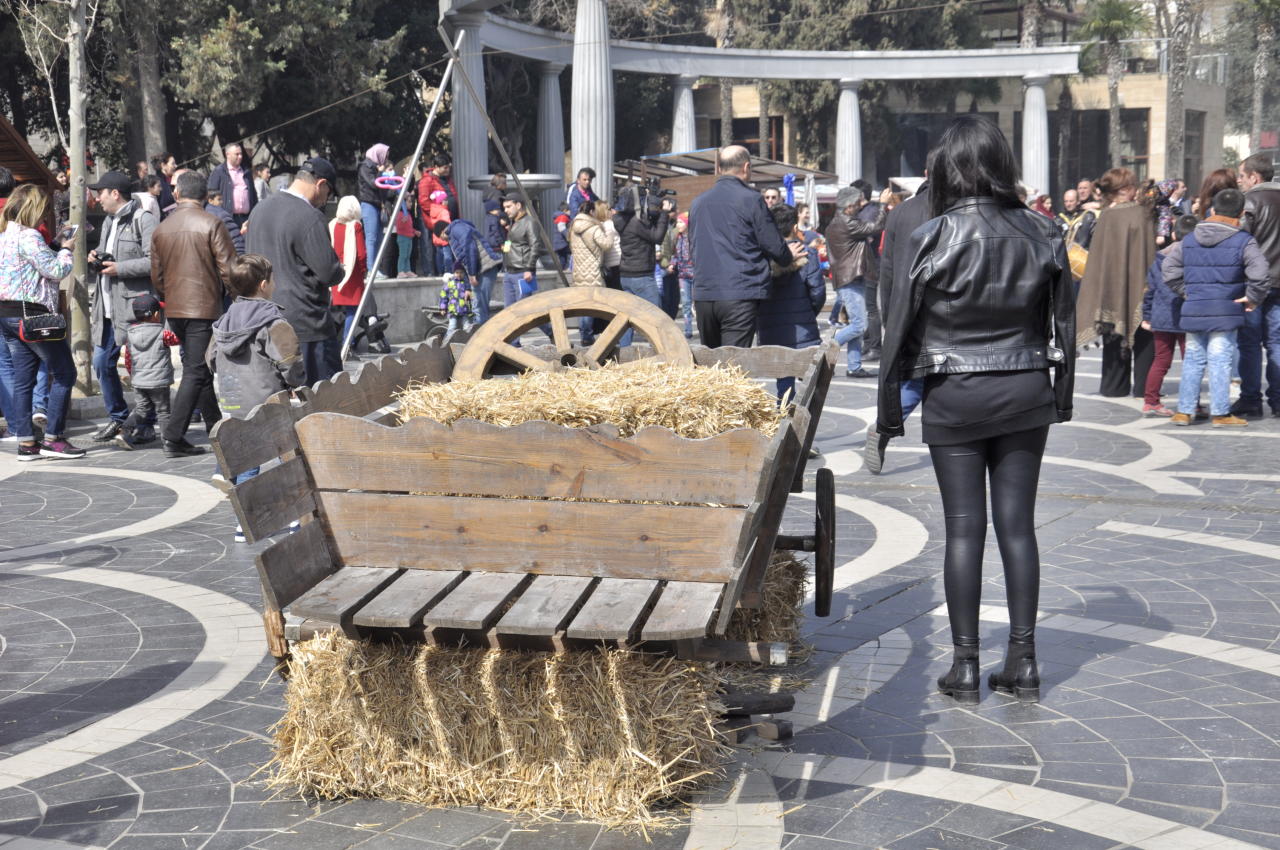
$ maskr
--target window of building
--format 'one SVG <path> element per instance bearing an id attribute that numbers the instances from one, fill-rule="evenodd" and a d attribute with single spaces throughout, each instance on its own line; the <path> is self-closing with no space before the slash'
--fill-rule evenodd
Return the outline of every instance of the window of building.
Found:
<path id="1" fill-rule="evenodd" d="M 759 137 L 759 122 L 757 117 L 733 118 L 733 143 L 746 146 L 751 153 L 770 159 L 781 160 L 783 151 L 783 120 L 781 116 L 769 116 L 770 136 L 762 150 Z M 709 119 L 710 146 L 719 146 L 721 123 L 721 118 Z"/>

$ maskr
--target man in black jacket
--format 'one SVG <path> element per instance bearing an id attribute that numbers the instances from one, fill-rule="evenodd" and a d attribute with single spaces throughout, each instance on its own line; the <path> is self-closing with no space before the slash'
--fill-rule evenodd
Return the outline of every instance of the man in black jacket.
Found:
<path id="1" fill-rule="evenodd" d="M 1259 308 L 1246 315 L 1245 325 L 1238 332 L 1238 348 L 1240 356 L 1241 394 L 1231 409 L 1233 416 L 1262 416 L 1262 350 L 1266 351 L 1267 399 L 1272 415 L 1280 418 L 1280 182 L 1276 182 L 1273 162 L 1267 155 L 1255 154 L 1241 162 L 1238 171 L 1239 186 L 1245 193 L 1245 209 L 1241 222 L 1242 229 L 1252 234 L 1269 262 L 1270 294 Z"/>
<path id="2" fill-rule="evenodd" d="M 289 188 L 260 202 L 251 216 L 246 237 L 246 252 L 263 255 L 272 263 L 275 286 L 272 300 L 281 306 L 300 343 L 308 385 L 330 378 L 342 369 L 337 328 L 330 316 L 330 287 L 343 280 L 344 269 L 331 243 L 325 218 L 320 211 L 333 193 L 336 171 L 327 160 L 315 156 L 300 166 Z"/>
<path id="3" fill-rule="evenodd" d="M 930 197 L 928 183 L 923 183 L 915 195 L 890 212 L 887 219 L 879 269 L 878 294 L 880 306 L 887 311 L 895 292 L 908 292 L 912 258 L 907 253 L 911 233 L 930 218 Z M 864 465 L 871 474 L 880 474 L 890 436 L 878 434 L 873 422 L 868 428 L 864 450 Z M 923 392 L 923 378 L 911 378 L 902 383 L 900 394 L 903 421 L 920 404 Z M 882 381 L 885 372 L 893 364 L 885 364 L 880 373 Z"/>
<path id="4" fill-rule="evenodd" d="M 747 183 L 751 171 L 750 154 L 745 147 L 734 145 L 720 149 L 718 160 L 719 177 L 712 188 L 695 199 L 690 212 L 690 238 L 694 271 L 693 296 L 701 344 L 711 347 L 729 346 L 750 347 L 754 340 L 759 302 L 770 297 L 771 274 L 770 260 L 785 266 L 804 256 L 805 246 L 800 242 L 786 244 L 771 217 L 762 196 Z"/>

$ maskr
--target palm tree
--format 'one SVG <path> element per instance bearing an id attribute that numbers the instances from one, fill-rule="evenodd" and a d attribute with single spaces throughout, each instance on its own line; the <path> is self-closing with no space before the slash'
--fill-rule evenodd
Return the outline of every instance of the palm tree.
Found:
<path id="1" fill-rule="evenodd" d="M 1194 33 L 1196 20 L 1201 10 L 1201 0 L 1174 0 L 1174 18 L 1168 40 L 1169 67 L 1168 72 L 1166 132 L 1166 155 L 1165 178 L 1184 178 L 1183 169 L 1185 157 L 1185 111 L 1184 100 L 1186 80 L 1189 72 L 1190 49 Z"/>
<path id="2" fill-rule="evenodd" d="M 1100 45 L 1105 61 L 1109 99 L 1108 152 L 1112 166 L 1119 166 L 1121 159 L 1121 126 L 1118 88 L 1124 73 L 1124 49 L 1121 42 L 1147 29 L 1148 19 L 1140 2 L 1136 0 L 1098 0 L 1090 5 L 1085 22 L 1078 33 L 1083 39 Z"/>

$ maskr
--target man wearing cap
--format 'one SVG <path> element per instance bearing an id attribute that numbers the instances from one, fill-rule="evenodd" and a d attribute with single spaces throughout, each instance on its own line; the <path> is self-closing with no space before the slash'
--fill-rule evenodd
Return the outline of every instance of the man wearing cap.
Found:
<path id="1" fill-rule="evenodd" d="M 109 420 L 92 438 L 100 442 L 113 440 L 120 432 L 129 412 L 117 368 L 119 354 L 126 337 L 127 326 L 133 315 L 132 300 L 138 296 L 153 293 L 150 275 L 152 237 L 157 225 L 156 217 L 131 197 L 132 181 L 124 172 L 110 171 L 90 187 L 107 217 L 101 229 L 98 247 L 88 255 L 92 267 L 102 258 L 96 285 L 91 288 L 91 325 L 94 343 L 93 368 L 101 389 Z"/>
<path id="2" fill-rule="evenodd" d="M 264 255 L 271 263 L 274 271 L 275 288 L 272 300 L 281 306 L 300 343 L 308 386 L 329 378 L 342 370 L 336 325 L 330 317 L 330 287 L 344 279 L 344 269 L 331 243 L 325 218 L 321 211 L 335 190 L 336 171 L 326 159 L 316 157 L 307 160 L 299 169 L 289 187 L 259 202 L 251 214 L 246 239 L 246 252 Z"/>
<path id="3" fill-rule="evenodd" d="M 172 410 L 162 436 L 165 456 L 176 457 L 203 453 L 204 449 L 191 444 L 186 437 L 193 409 L 199 408 L 206 429 L 210 431 L 221 416 L 213 386 L 213 378 L 205 357 L 211 341 L 213 322 L 220 317 L 230 266 L 236 255 L 228 232 L 221 220 L 203 209 L 208 190 L 205 178 L 200 173 L 187 171 L 177 178 L 175 188 L 176 210 L 155 229 L 151 257 L 151 277 L 158 297 L 164 302 L 166 319 L 182 345 L 183 372 Z"/>

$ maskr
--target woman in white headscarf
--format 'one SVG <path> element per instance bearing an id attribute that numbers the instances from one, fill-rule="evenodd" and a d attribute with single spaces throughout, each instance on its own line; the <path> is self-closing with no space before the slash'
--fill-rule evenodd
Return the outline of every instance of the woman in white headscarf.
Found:
<path id="1" fill-rule="evenodd" d="M 372 146 L 367 152 L 357 171 L 357 196 L 363 225 L 365 252 L 370 263 L 375 258 L 378 244 L 382 234 L 382 217 L 384 203 L 392 197 L 392 193 L 378 187 L 375 182 L 387 168 L 389 148 L 386 144 L 379 143 Z"/>
<path id="2" fill-rule="evenodd" d="M 362 205 L 354 196 L 343 196 L 338 203 L 336 217 L 329 224 L 331 242 L 344 268 L 344 278 L 330 289 L 332 305 L 342 307 L 345 317 L 343 332 L 343 341 L 347 338 L 365 288 L 368 257 L 366 243 L 367 232 L 363 229 L 361 221 Z"/>

